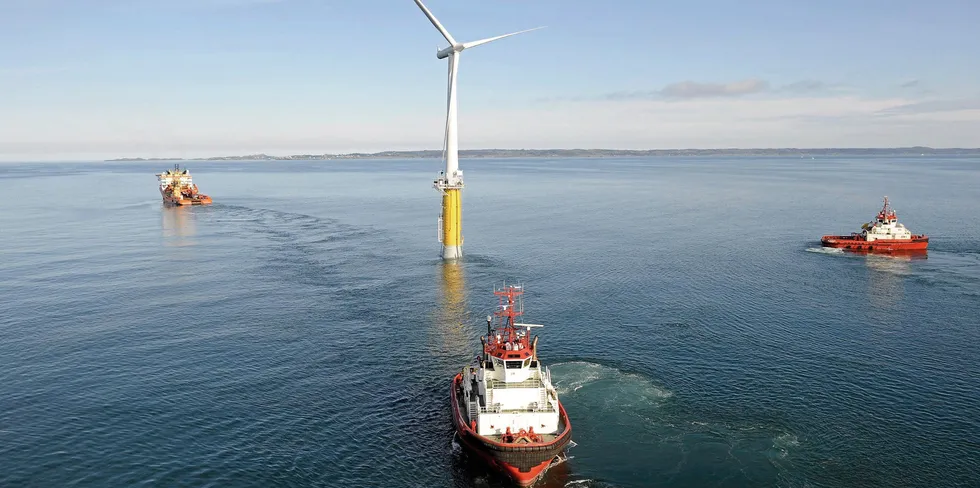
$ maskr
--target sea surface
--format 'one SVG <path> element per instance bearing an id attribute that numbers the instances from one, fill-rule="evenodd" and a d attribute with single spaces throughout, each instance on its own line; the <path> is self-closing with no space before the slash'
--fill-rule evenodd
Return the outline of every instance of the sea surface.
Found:
<path id="1" fill-rule="evenodd" d="M 550 470 L 541 487 L 980 487 L 980 159 L 976 158 L 666 158 L 464 160 L 464 259 L 457 266 L 442 263 L 435 232 L 441 197 L 430 187 L 441 166 L 437 160 L 221 162 L 186 162 L 201 190 L 215 198 L 210 207 L 163 208 L 154 175 L 172 162 L 0 163 L 0 487 L 212 486 L 219 487 L 498 487 L 507 483 L 459 448 L 452 431 L 448 401 L 450 377 L 476 356 L 485 315 L 496 305 L 491 289 L 505 281 L 525 284 L 527 321 L 541 324 L 541 360 L 550 366 L 575 429 L 568 461 Z M 853 254 L 820 249 L 821 234 L 850 233 L 875 215 L 888 194 L 903 224 L 932 238 L 925 260 Z"/>

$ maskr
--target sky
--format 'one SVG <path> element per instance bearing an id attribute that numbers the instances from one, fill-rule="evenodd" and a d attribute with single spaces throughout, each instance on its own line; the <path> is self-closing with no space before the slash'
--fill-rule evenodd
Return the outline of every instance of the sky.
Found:
<path id="1" fill-rule="evenodd" d="M 540 26 L 547 27 L 462 52 L 459 75 L 460 148 L 597 148 L 630 149 L 805 147 L 980 147 L 980 2 L 973 0 L 797 0 L 428 0 L 426 4 L 459 42 Z M 446 42 L 411 0 L 0 0 L 0 160 L 78 160 L 123 157 L 199 157 L 264 153 L 277 155 L 440 149 L 445 120 L 447 63 L 434 55 Z"/>

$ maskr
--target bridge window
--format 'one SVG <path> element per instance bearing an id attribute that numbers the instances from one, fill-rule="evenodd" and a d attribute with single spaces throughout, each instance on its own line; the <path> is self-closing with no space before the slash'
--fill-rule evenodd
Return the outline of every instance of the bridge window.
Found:
<path id="1" fill-rule="evenodd" d="M 523 361 L 506 361 L 506 368 L 509 369 L 518 369 L 522 368 L 523 364 Z"/>

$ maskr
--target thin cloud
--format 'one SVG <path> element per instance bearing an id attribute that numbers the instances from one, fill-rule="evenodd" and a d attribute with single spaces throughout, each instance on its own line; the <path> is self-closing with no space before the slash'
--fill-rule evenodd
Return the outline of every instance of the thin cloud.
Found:
<path id="1" fill-rule="evenodd" d="M 461 131 L 474 136 L 465 140 L 466 148 L 527 148 L 531 149 L 592 147 L 627 149 L 673 148 L 830 147 L 901 147 L 918 144 L 933 147 L 978 147 L 980 117 L 970 112 L 950 112 L 928 116 L 882 117 L 874 115 L 884 110 L 920 102 L 907 97 L 872 99 L 853 95 L 824 97 L 722 97 L 676 100 L 641 100 L 630 103 L 601 101 L 549 106 L 498 107 L 471 111 L 461 122 Z M 32 110 L 15 117 L 0 118 L 0 160 L 77 159 L 130 156 L 163 157 L 175 155 L 198 156 L 259 153 L 278 154 L 373 152 L 391 149 L 423 149 L 440 147 L 445 115 L 437 111 L 392 113 L 387 107 L 370 107 L 353 121 L 348 117 L 325 118 L 318 114 L 296 117 L 303 112 L 301 105 L 289 105 L 264 117 L 248 117 L 255 109 L 236 107 L 215 111 L 202 107 L 184 110 L 164 119 L 134 113 L 131 107 L 111 106 L 102 111 L 51 109 L 58 117 Z M 161 99 L 160 107 L 170 107 Z"/>
<path id="2" fill-rule="evenodd" d="M 621 91 L 609 93 L 599 98 L 609 100 L 628 100 L 651 99 L 661 98 L 661 94 L 659 90 L 654 90 L 650 91 Z M 572 97 L 567 99 L 570 101 L 591 101 L 592 99 L 585 97 Z"/>
<path id="3" fill-rule="evenodd" d="M 649 100 L 666 99 L 683 100 L 713 98 L 728 98 L 767 93 L 802 94 L 809 94 L 832 91 L 839 86 L 816 80 L 803 80 L 776 87 L 772 87 L 768 81 L 755 78 L 727 83 L 707 83 L 691 81 L 684 81 L 669 84 L 658 90 L 643 90 L 619 91 L 605 94 L 597 99 L 614 101 L 633 100 Z M 585 97 L 564 98 L 565 101 L 587 101 L 596 99 Z M 543 99 L 540 101 L 557 101 L 554 99 Z"/>
<path id="4" fill-rule="evenodd" d="M 912 93 L 920 97 L 927 97 L 931 95 L 935 95 L 935 92 L 929 88 L 925 82 L 919 79 L 912 79 L 898 85 L 900 90 L 904 90 L 909 93 Z"/>
<path id="5" fill-rule="evenodd" d="M 749 79 L 728 83 L 703 83 L 691 81 L 684 81 L 669 84 L 658 90 L 647 90 L 619 91 L 606 94 L 599 98 L 607 100 L 632 100 L 669 99 L 689 99 L 723 97 L 734 97 L 768 91 L 770 86 L 767 81 L 756 79 Z"/>
<path id="6" fill-rule="evenodd" d="M 877 115 L 884 116 L 889 116 L 919 114 L 973 110 L 980 110 L 980 99 L 962 99 L 960 100 L 935 100 L 918 102 L 900 105 L 884 109 L 878 112 Z"/>
<path id="7" fill-rule="evenodd" d="M 809 93 L 823 91 L 831 88 L 831 85 L 821 81 L 813 80 L 802 80 L 792 83 L 786 84 L 779 88 L 779 91 L 794 93 Z"/>
<path id="8" fill-rule="evenodd" d="M 763 92 L 769 90 L 769 83 L 763 80 L 755 79 L 749 79 L 725 84 L 715 83 L 701 83 L 690 81 L 669 84 L 659 92 L 668 98 L 683 98 L 687 99 L 696 98 L 738 96 Z"/>

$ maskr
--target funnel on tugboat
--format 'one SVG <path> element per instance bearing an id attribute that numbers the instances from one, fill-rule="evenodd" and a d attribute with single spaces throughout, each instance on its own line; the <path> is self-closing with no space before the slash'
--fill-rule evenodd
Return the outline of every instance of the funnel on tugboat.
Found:
<path id="1" fill-rule="evenodd" d="M 187 169 L 181 170 L 177 164 L 173 169 L 156 175 L 160 183 L 159 189 L 162 196 L 164 204 L 180 206 L 187 205 L 205 205 L 213 203 L 211 197 L 205 194 L 199 193 L 197 185 L 193 183 L 192 178 Z"/>
<path id="2" fill-rule="evenodd" d="M 886 195 L 883 207 L 873 221 L 863 224 L 861 232 L 855 232 L 850 235 L 824 235 L 821 240 L 822 245 L 826 247 L 842 248 L 846 250 L 880 252 L 895 252 L 924 251 L 928 248 L 929 237 L 923 234 L 913 234 L 902 224 L 897 222 L 897 213 L 890 208 L 888 199 Z"/>
<path id="3" fill-rule="evenodd" d="M 500 301 L 494 315 L 487 317 L 487 334 L 480 339 L 483 349 L 478 359 L 479 366 L 465 366 L 452 380 L 451 399 L 454 427 L 462 444 L 521 486 L 530 486 L 542 477 L 553 463 L 561 462 L 565 448 L 571 439 L 571 425 L 551 380 L 551 371 L 538 360 L 538 337 L 530 338 L 530 329 L 542 325 L 517 323 L 516 319 L 523 314 L 523 286 L 506 285 L 493 291 Z"/>

